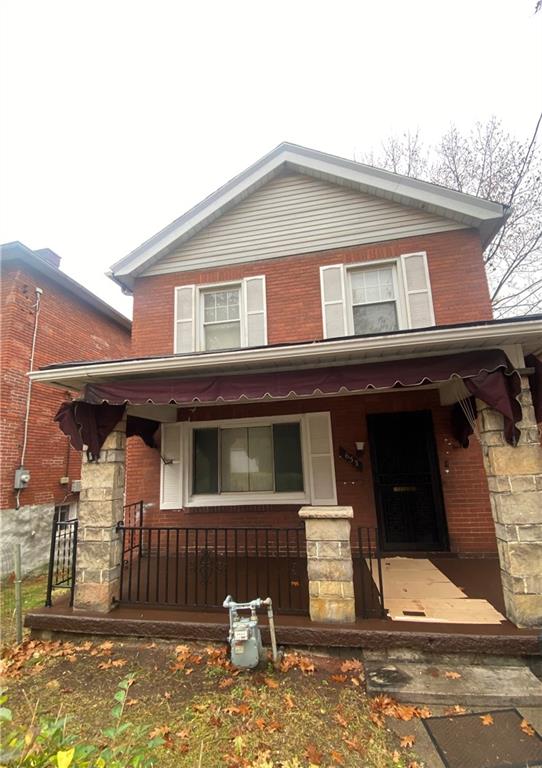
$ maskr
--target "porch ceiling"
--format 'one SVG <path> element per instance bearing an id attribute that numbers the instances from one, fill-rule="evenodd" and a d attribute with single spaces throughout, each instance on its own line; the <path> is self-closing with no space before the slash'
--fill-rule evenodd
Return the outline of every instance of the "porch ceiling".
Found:
<path id="1" fill-rule="evenodd" d="M 83 363 L 77 362 L 50 366 L 29 374 L 31 380 L 80 391 L 88 383 L 110 383 L 143 378 L 193 377 L 224 373 L 261 372 L 335 366 L 347 364 L 377 362 L 426 357 L 445 354 L 496 348 L 507 349 L 519 345 L 525 354 L 538 354 L 542 349 L 542 316 L 501 321 L 489 321 L 477 324 L 446 326 L 387 334 L 222 351 L 218 352 L 175 355 Z"/>

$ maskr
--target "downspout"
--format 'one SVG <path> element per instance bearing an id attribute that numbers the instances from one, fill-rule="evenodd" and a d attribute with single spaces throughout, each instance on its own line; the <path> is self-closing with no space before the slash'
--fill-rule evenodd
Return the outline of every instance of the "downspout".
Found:
<path id="1" fill-rule="evenodd" d="M 43 291 L 40 287 L 35 287 L 36 301 L 32 308 L 36 310 L 35 315 L 29 368 L 29 372 L 33 371 L 35 351 L 38 328 L 38 322 L 40 311 L 41 298 Z M 28 383 L 25 414 L 23 440 L 20 463 L 20 468 L 24 467 L 25 458 L 28 439 L 28 430 L 31 400 L 32 386 L 32 381 L 29 377 Z M 18 511 L 20 507 L 20 494 L 22 489 L 18 488 L 16 496 L 16 503 L 15 507 Z"/>

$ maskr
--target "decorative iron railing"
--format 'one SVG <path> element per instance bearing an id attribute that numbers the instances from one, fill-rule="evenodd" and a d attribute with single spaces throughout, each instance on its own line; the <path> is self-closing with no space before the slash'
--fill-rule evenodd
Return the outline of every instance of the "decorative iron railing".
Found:
<path id="1" fill-rule="evenodd" d="M 226 595 L 231 594 L 239 602 L 270 595 L 277 613 L 308 613 L 308 588 L 305 533 L 303 528 L 267 528 L 243 527 L 233 528 L 128 526 L 122 523 L 119 527 L 122 536 L 123 566 L 121 571 L 120 602 L 126 604 L 139 604 L 176 607 L 182 609 L 219 609 Z"/>
<path id="2" fill-rule="evenodd" d="M 75 575 L 77 544 L 78 519 L 59 520 L 55 511 L 52 528 L 46 599 L 45 606 L 52 606 L 52 592 L 57 589 L 70 589 L 69 605 L 73 605 L 75 581 Z"/>
<path id="3" fill-rule="evenodd" d="M 354 574 L 354 588 L 356 603 L 356 615 L 361 618 L 385 618 L 387 614 L 384 604 L 384 594 L 381 559 L 378 531 L 376 528 L 364 527 L 359 527 L 353 530 L 352 551 Z"/>

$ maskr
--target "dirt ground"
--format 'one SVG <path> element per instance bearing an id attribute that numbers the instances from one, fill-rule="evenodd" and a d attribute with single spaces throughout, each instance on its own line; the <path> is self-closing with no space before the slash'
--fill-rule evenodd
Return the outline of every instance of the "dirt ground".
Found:
<path id="1" fill-rule="evenodd" d="M 156 749 L 156 766 L 213 768 L 218 765 L 239 768 L 260 765 L 289 768 L 317 766 L 384 768 L 393 766 L 417 768 L 414 740 L 407 733 L 401 740 L 388 729 L 385 715 L 392 713 L 406 722 L 431 714 L 426 710 L 396 706 L 384 698 L 369 700 L 365 693 L 361 661 L 288 653 L 277 671 L 269 664 L 259 671 L 240 672 L 229 665 L 225 647 L 141 641 L 115 642 L 100 640 L 95 641 L 61 642 L 24 641 L 23 645 L 5 652 L 3 665 L 9 705 L 15 723 L 29 723 L 36 707 L 38 715 L 69 715 L 68 728 L 84 742 L 100 743 L 102 730 L 110 724 L 110 712 L 119 682 L 129 674 L 135 675 L 127 697 L 123 718 L 134 726 L 144 724 L 151 727 L 150 737 L 159 734 L 166 742 Z"/>

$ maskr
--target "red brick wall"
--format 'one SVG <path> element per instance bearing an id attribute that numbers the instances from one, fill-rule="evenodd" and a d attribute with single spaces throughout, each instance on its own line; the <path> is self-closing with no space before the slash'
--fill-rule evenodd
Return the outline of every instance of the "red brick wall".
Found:
<path id="1" fill-rule="evenodd" d="M 323 338 L 319 266 L 335 263 L 352 263 L 397 257 L 401 254 L 423 250 L 427 252 L 436 322 L 440 325 L 491 319 L 492 313 L 479 236 L 475 230 L 458 230 L 449 232 L 414 237 L 371 245 L 357 246 L 220 268 L 137 278 L 135 282 L 134 295 L 133 355 L 171 354 L 173 350 L 173 317 L 174 287 L 184 284 L 206 284 L 262 274 L 266 275 L 268 326 L 268 340 L 270 344 L 311 340 Z"/>
<path id="2" fill-rule="evenodd" d="M 450 429 L 450 408 L 440 406 L 438 394 L 434 389 L 321 399 L 199 408 L 191 419 L 233 418 L 323 410 L 331 411 L 334 446 L 338 504 L 353 505 L 356 525 L 376 525 L 376 518 L 370 452 L 365 451 L 361 473 L 337 457 L 337 447 L 353 450 L 355 441 L 367 440 L 366 415 L 370 413 L 428 409 L 432 411 L 451 551 L 463 553 L 487 553 L 496 551 L 496 541 L 480 447 L 473 438 L 467 451 L 455 446 Z M 138 438 L 131 438 L 128 443 L 127 500 L 131 502 L 142 499 L 153 504 L 146 517 L 148 524 L 221 525 L 262 525 L 266 524 L 299 525 L 298 506 L 247 506 L 179 511 L 159 510 L 159 479 L 160 461 L 158 452 L 145 447 Z M 188 416 L 180 410 L 180 419 Z"/>
<path id="3" fill-rule="evenodd" d="M 15 493 L 13 489 L 14 472 L 20 461 L 29 367 L 35 313 L 36 285 L 44 289 L 41 301 L 34 368 L 65 361 L 128 357 L 130 342 L 129 332 L 40 273 L 12 262 L 2 268 L 1 305 L 2 322 L 1 353 L 1 398 L 0 509 L 15 507 Z M 20 495 L 20 505 L 63 502 L 69 488 L 59 485 L 59 478 L 64 475 L 76 480 L 80 477 L 81 454 L 68 447 L 68 442 L 52 419 L 65 395 L 64 391 L 43 385 L 33 385 L 25 466 L 31 471 L 31 483 Z"/>

